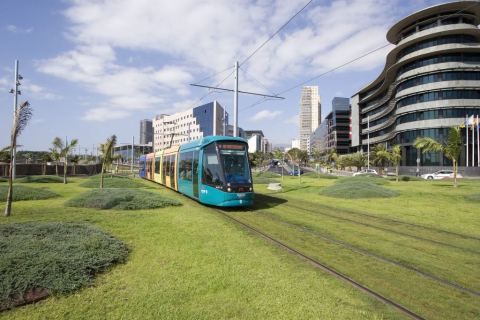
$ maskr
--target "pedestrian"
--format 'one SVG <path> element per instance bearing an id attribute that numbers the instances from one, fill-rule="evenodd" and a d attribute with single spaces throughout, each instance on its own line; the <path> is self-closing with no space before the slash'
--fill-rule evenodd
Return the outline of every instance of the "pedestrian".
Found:
<path id="1" fill-rule="evenodd" d="M 417 166 L 416 173 L 416 177 L 419 177 L 420 176 L 419 172 L 419 168 Z"/>
<path id="2" fill-rule="evenodd" d="M 385 176 L 388 176 L 388 168 L 385 168 L 384 172 Z"/>

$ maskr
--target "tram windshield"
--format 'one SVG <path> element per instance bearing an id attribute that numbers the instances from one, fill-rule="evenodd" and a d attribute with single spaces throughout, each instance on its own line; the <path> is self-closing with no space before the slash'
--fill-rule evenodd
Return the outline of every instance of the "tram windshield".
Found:
<path id="1" fill-rule="evenodd" d="M 247 149 L 245 144 L 225 143 L 219 142 L 218 146 L 221 162 L 225 176 L 225 180 L 228 185 L 245 184 L 250 184 L 252 183 L 250 175 L 250 171 L 248 159 Z"/>

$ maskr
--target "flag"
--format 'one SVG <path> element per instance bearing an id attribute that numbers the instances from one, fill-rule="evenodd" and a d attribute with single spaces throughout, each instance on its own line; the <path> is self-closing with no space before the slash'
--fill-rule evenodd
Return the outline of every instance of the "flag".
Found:
<path id="1" fill-rule="evenodd" d="M 474 117 L 472 114 L 467 120 L 466 126 L 467 125 L 469 126 L 474 124 Z"/>
<path id="2" fill-rule="evenodd" d="M 465 128 L 465 127 L 467 123 L 467 121 L 464 121 L 460 126 L 460 128 Z"/>

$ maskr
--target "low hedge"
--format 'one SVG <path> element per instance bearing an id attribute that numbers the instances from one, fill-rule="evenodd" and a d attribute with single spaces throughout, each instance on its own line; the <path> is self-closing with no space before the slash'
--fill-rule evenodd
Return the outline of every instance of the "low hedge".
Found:
<path id="1" fill-rule="evenodd" d="M 147 187 L 141 180 L 133 178 L 125 177 L 114 175 L 113 177 L 109 174 L 104 174 L 104 188 L 143 188 Z M 86 181 L 79 185 L 88 188 L 99 188 L 101 179 L 100 175 L 95 175 Z"/>
<path id="2" fill-rule="evenodd" d="M 52 293 L 70 293 L 94 282 L 94 275 L 113 264 L 125 261 L 129 251 L 125 244 L 97 227 L 81 223 L 63 222 L 27 222 L 25 223 L 11 223 L 0 225 L 0 295 L 0 310 L 38 300 L 38 297 L 45 297 Z"/>
<path id="3" fill-rule="evenodd" d="M 16 183 L 63 183 L 63 177 L 58 176 L 46 175 L 41 175 L 39 176 L 28 176 L 21 178 L 15 180 Z M 67 181 L 68 183 L 68 178 Z"/>
<path id="4" fill-rule="evenodd" d="M 332 175 L 325 173 L 320 173 L 320 179 L 338 179 L 338 177 L 334 175 Z M 316 172 L 309 172 L 302 175 L 302 176 L 314 178 L 318 178 L 318 173 Z"/>
<path id="5" fill-rule="evenodd" d="M 95 189 L 76 196 L 70 199 L 64 203 L 64 206 L 71 207 L 78 207 L 104 209 L 131 210 L 148 209 L 161 208 L 171 206 L 178 206 L 182 205 L 179 201 L 166 197 L 162 195 L 138 189 L 107 189 Z"/>
<path id="6" fill-rule="evenodd" d="M 376 184 L 370 182 L 362 181 L 352 181 L 350 182 L 336 183 L 328 187 L 322 189 L 319 193 L 321 195 L 338 198 L 347 199 L 370 198 L 384 198 L 397 196 L 399 195 L 397 191 L 382 187 Z"/>
<path id="7" fill-rule="evenodd" d="M 30 187 L 18 185 L 13 185 L 13 201 L 34 200 L 40 200 L 52 198 L 59 196 L 60 195 L 56 193 L 47 189 Z M 8 185 L 2 185 L 0 188 L 0 201 L 7 201 Z"/>
<path id="8" fill-rule="evenodd" d="M 423 179 L 418 177 L 407 175 L 399 175 L 398 178 L 399 181 L 423 181 Z M 388 179 L 390 181 L 396 181 L 396 177 L 394 176 L 389 176 Z"/>

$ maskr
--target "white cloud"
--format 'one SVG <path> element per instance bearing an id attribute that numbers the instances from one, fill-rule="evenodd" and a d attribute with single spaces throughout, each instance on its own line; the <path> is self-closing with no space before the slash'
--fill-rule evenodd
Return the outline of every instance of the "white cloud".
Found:
<path id="1" fill-rule="evenodd" d="M 104 121 L 118 119 L 125 118 L 132 115 L 132 114 L 133 113 L 122 110 L 113 110 L 109 108 L 95 108 L 97 109 L 92 109 L 87 111 L 85 115 L 81 118 L 84 120 L 91 121 Z"/>
<path id="2" fill-rule="evenodd" d="M 6 76 L 5 76 L 1 78 L 0 79 L 0 85 L 8 85 L 8 81 Z"/>
<path id="3" fill-rule="evenodd" d="M 62 96 L 50 92 L 46 92 L 46 90 L 44 87 L 31 83 L 32 82 L 28 80 L 24 80 L 23 79 L 21 88 L 22 90 L 22 94 L 28 97 L 33 97 L 34 99 L 43 100 L 59 100 L 63 98 Z"/>
<path id="4" fill-rule="evenodd" d="M 291 118 L 284 121 L 283 120 L 283 124 L 291 125 L 300 126 L 300 118 L 299 113 Z"/>
<path id="5" fill-rule="evenodd" d="M 255 121 L 267 120 L 272 119 L 283 113 L 283 111 L 279 111 L 279 110 L 276 111 L 262 110 L 252 117 L 251 116 L 250 121 L 257 122 Z"/>
<path id="6" fill-rule="evenodd" d="M 56 57 L 39 62 L 37 70 L 84 85 L 87 90 L 104 95 L 103 105 L 119 111 L 116 117 L 129 114 L 128 109 L 178 109 L 177 105 L 190 99 L 189 83 L 226 68 L 237 60 L 245 59 L 302 7 L 302 3 L 287 0 L 235 1 L 213 0 L 200 3 L 196 0 L 169 1 L 139 0 L 133 2 L 129 0 L 70 0 L 71 6 L 63 13 L 70 23 L 67 35 L 76 45 L 75 49 L 61 53 Z M 260 50 L 242 68 L 266 86 L 272 88 L 287 80 L 305 80 L 345 63 L 386 43 L 385 34 L 393 19 L 388 15 L 401 1 L 365 0 L 340 0 L 329 3 L 321 2 L 312 4 Z M 337 71 L 368 70 L 383 64 L 388 47 Z M 158 53 L 160 58 L 154 66 L 134 67 L 138 60 L 131 58 L 142 52 Z M 249 77 L 241 75 L 241 90 L 266 93 L 262 88 Z M 118 49 L 127 51 L 128 63 L 122 65 L 116 58 Z M 104 114 L 93 111 L 88 113 L 82 118 L 92 120 L 98 115 L 98 120 L 104 121 Z M 218 83 L 229 73 L 222 73 L 208 81 Z M 231 79 L 223 84 L 229 86 Z"/>
<path id="7" fill-rule="evenodd" d="M 33 27 L 26 29 L 21 29 L 13 25 L 9 25 L 5 28 L 8 30 L 15 33 L 31 33 L 29 32 L 33 31 Z"/>
<path id="8" fill-rule="evenodd" d="M 38 118 L 40 119 L 35 119 L 31 120 L 31 124 L 36 124 L 41 123 L 45 121 L 43 118 Z"/>

